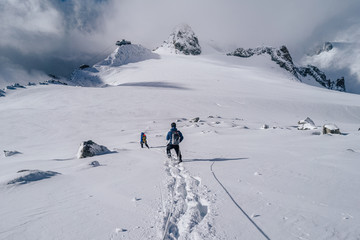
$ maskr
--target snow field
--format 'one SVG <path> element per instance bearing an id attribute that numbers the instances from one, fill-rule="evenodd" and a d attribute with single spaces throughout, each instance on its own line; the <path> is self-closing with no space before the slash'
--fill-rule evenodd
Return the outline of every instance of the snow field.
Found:
<path id="1" fill-rule="evenodd" d="M 0 156 L 0 214 L 5 221 L 0 222 L 0 239 L 261 239 L 265 238 L 239 208 L 271 239 L 359 239 L 359 174 L 360 156 L 359 139 L 360 106 L 359 96 L 316 88 L 289 80 L 288 75 L 277 71 L 260 59 L 249 66 L 242 59 L 220 56 L 207 56 L 193 57 L 162 55 L 160 59 L 131 63 L 100 74 L 101 78 L 113 85 L 103 88 L 87 88 L 64 86 L 35 86 L 12 92 L 0 99 L 1 149 L 22 152 L 9 157 Z M 185 138 L 181 145 L 184 162 L 178 165 L 165 159 L 165 136 L 174 120 Z M 115 152 L 83 160 L 75 157 L 81 142 L 91 140 Z M 20 170 L 54 171 L 60 173 L 50 178 L 24 184 L 6 184 L 18 176 Z M 322 124 L 334 123 L 341 129 L 342 135 L 320 135 Z M 305 131 L 297 131 L 297 121 L 310 117 L 319 129 Z M 140 149 L 140 134 L 143 130 L 147 135 L 150 149 Z M 93 161 L 99 161 L 99 167 L 89 165 Z M 269 129 L 259 129 L 265 124 L 269 125 Z M 199 116 L 199 123 L 190 121 Z"/>

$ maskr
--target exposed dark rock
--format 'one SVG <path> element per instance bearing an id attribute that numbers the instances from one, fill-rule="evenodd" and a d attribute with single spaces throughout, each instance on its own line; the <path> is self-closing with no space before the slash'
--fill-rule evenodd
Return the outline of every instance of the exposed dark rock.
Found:
<path id="1" fill-rule="evenodd" d="M 62 82 L 59 80 L 53 79 L 51 79 L 43 82 L 39 82 L 40 85 L 47 85 L 51 84 L 60 85 L 68 85 L 67 83 L 63 82 Z"/>
<path id="2" fill-rule="evenodd" d="M 91 66 L 84 64 L 80 66 L 79 69 L 82 69 L 80 70 L 88 68 Z"/>
<path id="3" fill-rule="evenodd" d="M 268 54 L 271 58 L 271 60 L 278 64 L 280 67 L 285 69 L 291 73 L 298 79 L 298 75 L 294 64 L 291 56 L 286 46 L 282 46 L 278 49 L 271 47 L 258 47 L 254 49 L 250 48 L 246 50 L 247 49 L 239 48 L 234 51 L 234 52 L 226 54 L 229 56 L 235 56 L 247 58 L 256 55 Z"/>
<path id="4" fill-rule="evenodd" d="M 90 164 L 91 166 L 96 167 L 100 166 L 100 163 L 97 161 L 92 161 Z"/>
<path id="5" fill-rule="evenodd" d="M 194 118 L 189 122 L 199 122 L 200 118 L 198 117 Z"/>
<path id="6" fill-rule="evenodd" d="M 116 44 L 118 46 L 127 45 L 131 45 L 131 42 L 124 39 L 121 40 L 123 41 L 117 41 Z"/>
<path id="7" fill-rule="evenodd" d="M 22 170 L 17 173 L 29 172 L 29 173 L 23 176 L 17 178 L 8 182 L 7 184 L 25 184 L 31 182 L 37 181 L 50 178 L 59 174 L 61 174 L 60 173 L 52 171 L 31 170 Z"/>
<path id="8" fill-rule="evenodd" d="M 323 127 L 323 134 L 341 134 L 340 129 L 334 124 L 325 124 Z"/>
<path id="9" fill-rule="evenodd" d="M 14 90 L 18 88 L 26 88 L 26 87 L 18 83 L 14 83 L 13 85 L 6 86 L 6 89 L 10 90 Z"/>
<path id="10" fill-rule="evenodd" d="M 177 26 L 173 32 L 169 37 L 167 41 L 165 41 L 161 47 L 175 50 L 175 53 L 182 53 L 186 55 L 197 55 L 201 54 L 201 49 L 198 38 L 197 37 L 189 25 L 185 24 L 184 24 Z"/>
<path id="11" fill-rule="evenodd" d="M 21 154 L 22 153 L 15 150 L 13 151 L 4 150 L 4 153 L 5 157 L 9 157 L 17 154 Z"/>
<path id="12" fill-rule="evenodd" d="M 345 81 L 344 77 L 340 77 L 342 78 L 336 80 L 335 87 L 335 89 L 339 91 L 343 91 L 345 92 L 346 90 L 345 85 Z"/>
<path id="13" fill-rule="evenodd" d="M 59 77 L 53 74 L 48 74 L 49 77 L 53 79 L 61 79 Z"/>
<path id="14" fill-rule="evenodd" d="M 82 142 L 78 152 L 77 157 L 80 158 L 92 157 L 96 155 L 100 155 L 110 153 L 111 151 L 107 148 L 105 146 L 99 145 L 95 143 L 91 140 L 86 141 Z"/>
<path id="15" fill-rule="evenodd" d="M 260 47 L 253 49 L 252 48 L 248 49 L 238 48 L 234 52 L 226 54 L 229 56 L 236 56 L 246 58 L 250 57 L 254 55 L 258 55 L 267 54 L 271 56 L 271 60 L 278 64 L 282 68 L 291 73 L 294 77 L 300 81 L 302 81 L 301 77 L 306 77 L 310 76 L 317 82 L 324 87 L 329 89 L 341 91 L 345 91 L 345 81 L 343 77 L 335 81 L 332 81 L 326 77 L 325 73 L 316 67 L 309 64 L 307 67 L 297 67 L 293 62 L 291 55 L 286 46 L 282 46 L 278 49 L 271 47 Z M 326 49 L 331 49 L 333 45 L 326 45 Z"/>
<path id="16" fill-rule="evenodd" d="M 323 52 L 327 52 L 332 50 L 333 48 L 333 47 L 332 43 L 328 42 L 325 42 L 320 48 L 316 50 L 315 54 L 318 55 L 322 53 Z"/>
<path id="17" fill-rule="evenodd" d="M 316 67 L 311 65 L 306 66 L 308 67 L 301 67 L 297 68 L 298 73 L 302 76 L 305 77 L 309 76 L 308 75 L 312 77 L 319 83 L 323 86 L 330 89 L 333 89 L 334 82 L 333 82 L 328 79 L 327 78 L 325 74 Z"/>

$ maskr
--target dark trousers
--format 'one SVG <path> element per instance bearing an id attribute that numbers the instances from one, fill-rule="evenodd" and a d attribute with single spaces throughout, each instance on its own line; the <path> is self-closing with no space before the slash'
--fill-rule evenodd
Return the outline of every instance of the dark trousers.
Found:
<path id="1" fill-rule="evenodd" d="M 177 155 L 179 161 L 182 161 L 182 157 L 179 147 L 179 145 L 168 144 L 167 147 L 167 154 L 170 159 L 171 155 L 171 149 L 175 149 L 175 151 Z"/>
<path id="2" fill-rule="evenodd" d="M 143 148 L 143 144 L 145 144 L 145 145 L 148 149 L 149 147 L 146 141 L 143 143 L 144 142 L 140 142 L 141 146 L 141 148 Z"/>

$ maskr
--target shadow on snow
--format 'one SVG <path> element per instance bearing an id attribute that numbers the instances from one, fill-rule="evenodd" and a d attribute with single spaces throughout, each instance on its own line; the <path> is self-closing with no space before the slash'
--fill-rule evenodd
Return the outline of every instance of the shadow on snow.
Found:
<path id="1" fill-rule="evenodd" d="M 182 87 L 176 84 L 172 84 L 165 82 L 135 82 L 131 83 L 127 83 L 117 85 L 119 86 L 128 86 L 141 87 L 145 87 L 162 88 L 170 88 L 184 90 L 188 90 L 188 88 Z"/>
<path id="2" fill-rule="evenodd" d="M 198 161 L 200 162 L 204 161 L 215 162 L 230 161 L 233 161 L 246 160 L 250 158 L 216 158 L 210 159 L 210 158 L 208 159 L 194 159 L 184 160 L 184 162 L 194 162 Z"/>

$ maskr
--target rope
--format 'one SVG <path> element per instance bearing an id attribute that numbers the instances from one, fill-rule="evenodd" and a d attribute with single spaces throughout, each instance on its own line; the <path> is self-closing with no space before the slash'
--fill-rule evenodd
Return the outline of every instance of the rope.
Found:
<path id="1" fill-rule="evenodd" d="M 270 239 L 264 232 L 249 216 L 241 207 L 234 199 L 229 192 L 219 180 L 216 176 L 213 170 L 213 166 L 215 162 L 213 162 L 210 168 L 213 175 L 216 180 L 219 184 L 224 190 L 233 202 L 239 209 L 247 218 L 257 229 L 265 238 L 265 239 L 270 240 Z"/>

